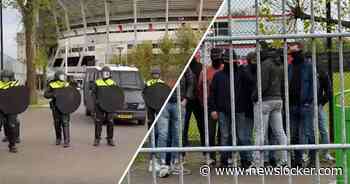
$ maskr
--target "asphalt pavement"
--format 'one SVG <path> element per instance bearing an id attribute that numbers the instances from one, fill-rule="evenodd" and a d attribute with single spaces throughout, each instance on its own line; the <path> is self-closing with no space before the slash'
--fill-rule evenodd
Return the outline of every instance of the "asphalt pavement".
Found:
<path id="1" fill-rule="evenodd" d="M 107 146 L 104 138 L 99 147 L 93 147 L 94 133 L 94 124 L 92 118 L 84 116 L 84 109 L 81 107 L 78 111 L 71 116 L 71 146 L 69 149 L 54 145 L 55 139 L 52 116 L 49 108 L 31 108 L 26 112 L 20 116 L 21 126 L 21 138 L 22 142 L 18 145 L 19 152 L 15 154 L 8 152 L 7 143 L 0 143 L 0 184 L 115 184 L 120 178 L 143 138 L 147 130 L 145 126 L 141 126 L 130 123 L 119 124 L 115 126 L 115 133 L 116 147 Z M 105 137 L 106 130 L 104 126 L 102 137 Z M 2 131 L 0 138 L 4 137 Z"/>

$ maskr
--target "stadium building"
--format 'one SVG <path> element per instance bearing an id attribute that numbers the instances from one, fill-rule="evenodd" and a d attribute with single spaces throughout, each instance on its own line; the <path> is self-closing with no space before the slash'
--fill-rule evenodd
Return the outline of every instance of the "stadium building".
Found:
<path id="1" fill-rule="evenodd" d="M 86 66 L 93 66 L 109 62 L 113 55 L 125 53 L 136 44 L 145 41 L 151 41 L 153 44 L 153 48 L 157 48 L 159 40 L 167 33 L 171 36 L 175 31 L 185 24 L 189 25 L 194 29 L 198 29 L 202 25 L 206 25 L 212 19 L 222 3 L 222 0 L 97 0 L 58 0 L 53 9 L 54 18 L 57 24 L 57 33 L 59 36 L 59 42 L 57 51 L 50 65 L 51 73 L 59 68 L 64 68 L 67 61 L 67 72 L 78 75 L 83 75 Z"/>

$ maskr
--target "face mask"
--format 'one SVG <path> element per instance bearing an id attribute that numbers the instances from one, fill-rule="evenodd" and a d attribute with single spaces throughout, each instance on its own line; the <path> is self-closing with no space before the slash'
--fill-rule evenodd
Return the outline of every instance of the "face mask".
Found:
<path id="1" fill-rule="evenodd" d="M 61 81 L 65 81 L 66 78 L 65 75 L 59 75 L 58 79 Z"/>
<path id="2" fill-rule="evenodd" d="M 220 60 L 213 60 L 212 63 L 213 68 L 218 69 L 219 69 L 222 63 Z"/>
<path id="3" fill-rule="evenodd" d="M 109 72 L 103 72 L 102 77 L 105 79 L 110 78 L 110 76 L 111 76 Z"/>

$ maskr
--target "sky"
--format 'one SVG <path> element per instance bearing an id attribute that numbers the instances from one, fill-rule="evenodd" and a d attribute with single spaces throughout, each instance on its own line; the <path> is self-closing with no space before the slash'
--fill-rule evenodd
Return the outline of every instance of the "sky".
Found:
<path id="1" fill-rule="evenodd" d="M 15 59 L 17 58 L 17 51 L 16 36 L 17 32 L 21 31 L 22 29 L 21 20 L 21 16 L 19 12 L 15 9 L 11 9 L 7 8 L 3 10 L 3 21 L 4 37 L 3 35 L 4 41 L 4 53 Z"/>

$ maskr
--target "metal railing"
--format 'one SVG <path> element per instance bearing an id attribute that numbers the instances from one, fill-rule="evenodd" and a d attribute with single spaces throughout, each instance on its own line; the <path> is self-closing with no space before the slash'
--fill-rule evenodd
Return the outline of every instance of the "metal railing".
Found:
<path id="1" fill-rule="evenodd" d="M 343 50 L 343 41 L 344 37 L 350 37 L 350 33 L 343 31 L 341 24 L 342 19 L 341 14 L 341 0 L 337 0 L 338 14 L 338 25 L 336 33 L 316 33 L 315 28 L 316 24 L 315 20 L 314 5 L 314 1 L 310 0 L 311 22 L 311 29 L 310 33 L 300 34 L 288 34 L 286 28 L 287 24 L 286 13 L 286 0 L 282 0 L 283 30 L 283 34 L 265 35 L 260 35 L 259 24 L 259 16 L 256 17 L 256 26 L 255 35 L 251 35 L 233 36 L 231 30 L 229 36 L 221 37 L 208 37 L 204 39 L 201 50 L 203 69 L 203 87 L 205 138 L 205 146 L 197 147 L 182 147 L 182 130 L 183 122 L 180 121 L 179 135 L 179 147 L 156 147 L 154 128 L 150 134 L 151 148 L 141 148 L 140 153 L 150 153 L 153 161 L 153 183 L 157 184 L 157 174 L 155 170 L 156 153 L 167 152 L 176 152 L 180 153 L 191 152 L 204 152 L 206 155 L 206 163 L 210 165 L 210 152 L 222 152 L 227 151 L 232 152 L 233 163 L 233 167 L 237 167 L 238 153 L 242 151 L 261 151 L 271 151 L 286 150 L 288 154 L 288 166 L 292 167 L 291 158 L 291 151 L 300 150 L 316 150 L 315 166 L 318 170 L 320 167 L 320 158 L 319 151 L 326 149 L 336 149 L 345 151 L 350 148 L 350 144 L 346 144 L 345 93 Z M 223 41 L 227 42 L 231 45 L 233 41 L 241 41 L 254 40 L 256 44 L 257 73 L 258 105 L 258 120 L 260 123 L 263 117 L 262 106 L 262 83 L 261 50 L 261 46 L 259 41 L 264 40 L 283 40 L 284 98 L 284 108 L 286 125 L 287 145 L 265 145 L 237 146 L 235 101 L 234 66 L 233 62 L 230 62 L 230 66 L 231 118 L 232 128 L 231 132 L 232 136 L 232 146 L 209 146 L 209 133 L 208 120 L 209 114 L 208 110 L 207 91 L 208 87 L 207 80 L 207 67 L 208 63 L 206 55 L 208 43 Z M 288 61 L 288 39 L 306 39 L 312 40 L 312 80 L 317 82 L 316 58 L 316 38 L 338 38 L 339 60 L 340 86 L 340 91 L 341 119 L 342 137 L 341 144 L 319 144 L 318 105 L 318 94 L 317 96 L 318 86 L 316 82 L 313 82 L 313 127 L 315 144 L 305 144 L 291 145 L 290 118 Z M 344 183 L 348 184 L 348 171 L 347 154 L 343 154 L 344 168 Z M 177 87 L 177 102 L 179 115 L 181 120 L 181 111 L 180 88 L 180 84 Z M 183 163 L 181 162 L 181 171 L 179 175 L 179 184 L 185 183 L 184 176 Z M 228 11 L 228 16 L 231 16 L 231 8 L 232 0 L 226 0 Z M 259 15 L 259 1 L 255 0 L 255 14 Z M 320 175 L 315 175 L 314 183 L 321 183 Z M 233 175 L 233 183 L 239 184 L 238 175 Z M 289 184 L 293 184 L 293 177 L 289 174 L 288 179 Z M 207 176 L 207 183 L 212 183 L 210 172 Z M 232 47 L 230 46 L 230 61 L 233 61 Z M 261 175 L 261 183 L 265 183 L 265 178 Z M 132 179 L 128 172 L 128 184 Z M 260 163 L 264 163 L 262 155 Z M 228 22 L 232 25 L 232 19 Z M 181 160 L 182 154 L 179 154 Z"/>

